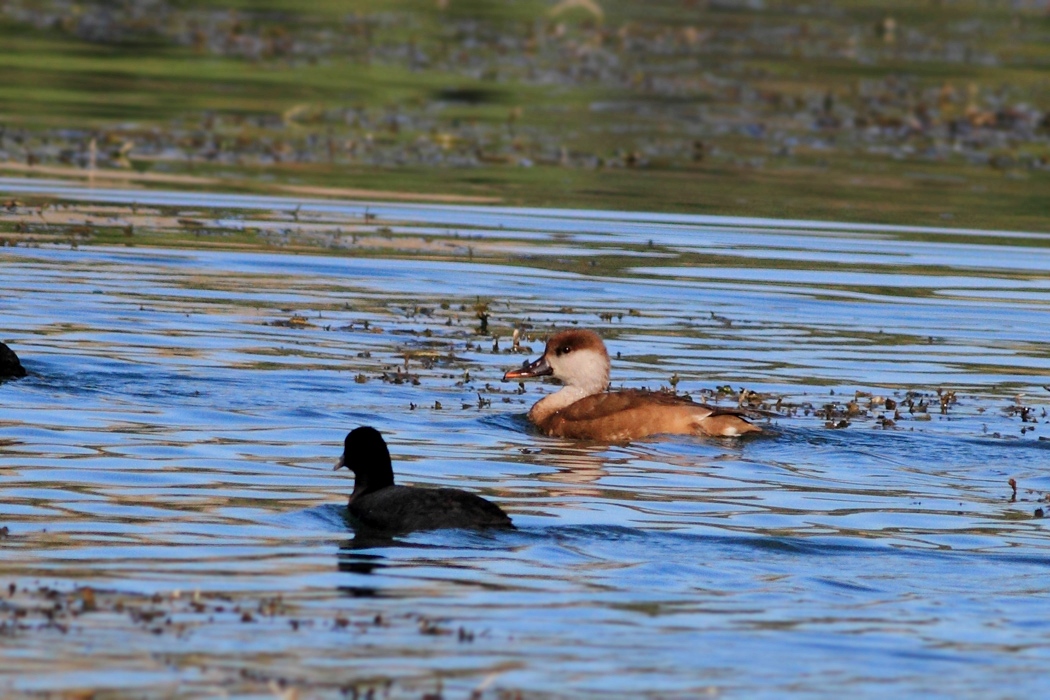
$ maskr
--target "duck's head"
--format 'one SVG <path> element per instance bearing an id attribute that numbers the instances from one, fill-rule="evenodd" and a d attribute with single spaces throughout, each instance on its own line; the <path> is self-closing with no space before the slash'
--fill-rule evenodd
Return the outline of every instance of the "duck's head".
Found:
<path id="1" fill-rule="evenodd" d="M 391 459 L 389 451 L 381 434 L 373 427 L 361 426 L 348 433 L 344 441 L 344 450 L 334 469 L 346 467 L 355 474 L 355 485 L 353 497 L 393 485 L 394 481 Z"/>
<path id="2" fill-rule="evenodd" d="M 550 375 L 567 385 L 582 389 L 589 394 L 603 392 L 609 385 L 610 361 L 604 343 L 597 333 L 587 330 L 568 330 L 557 333 L 548 340 L 544 353 L 540 358 L 517 369 L 506 372 L 503 381 Z"/>

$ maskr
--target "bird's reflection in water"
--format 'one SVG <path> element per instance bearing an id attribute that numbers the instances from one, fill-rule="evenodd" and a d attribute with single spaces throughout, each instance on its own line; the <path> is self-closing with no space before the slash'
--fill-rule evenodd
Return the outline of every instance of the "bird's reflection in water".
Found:
<path id="1" fill-rule="evenodd" d="M 340 546 L 337 558 L 338 571 L 364 575 L 369 575 L 390 565 L 386 562 L 387 557 L 366 551 L 399 545 L 399 541 L 389 533 L 360 526 L 347 513 L 343 516 L 347 527 L 353 534 L 352 538 L 344 541 Z M 382 597 L 383 593 L 378 588 L 371 586 L 362 586 L 347 585 L 338 587 L 341 591 L 353 597 Z"/>
<path id="2" fill-rule="evenodd" d="M 340 547 L 337 560 L 338 571 L 361 575 L 370 575 L 389 566 L 385 561 L 386 557 L 378 554 L 374 554 L 358 551 L 358 548 L 369 548 L 382 545 L 372 544 L 364 545 L 356 538 L 346 541 Z M 383 597 L 383 593 L 376 586 L 346 585 L 341 585 L 338 590 L 353 597 Z"/>
<path id="3" fill-rule="evenodd" d="M 718 438 L 698 439 L 694 437 L 671 436 L 656 438 L 648 442 L 613 444 L 597 442 L 581 442 L 571 445 L 557 444 L 521 451 L 526 457 L 516 460 L 546 467 L 553 471 L 534 474 L 536 480 L 550 485 L 547 490 L 547 496 L 600 497 L 607 493 L 597 484 L 615 470 L 628 470 L 636 468 L 639 462 L 649 460 L 691 470 L 708 463 L 722 460 L 739 458 L 742 446 L 739 440 Z M 661 449 L 661 445 L 682 442 L 696 449 L 687 453 L 677 454 L 672 450 Z"/>
<path id="4" fill-rule="evenodd" d="M 476 530 L 452 528 L 409 532 L 391 532 L 362 525 L 346 512 L 342 517 L 352 537 L 341 542 L 337 555 L 338 571 L 356 575 L 348 578 L 356 583 L 339 586 L 338 590 L 347 596 L 377 598 L 398 597 L 399 591 L 404 594 L 395 581 L 405 582 L 405 566 L 422 565 L 443 569 L 473 571 L 472 565 L 457 558 L 464 548 L 480 554 L 486 552 L 503 552 L 523 546 L 522 541 L 506 540 L 507 534 L 516 535 L 530 541 L 532 536 L 513 529 L 488 529 Z M 455 580 L 465 584 L 476 584 L 472 574 L 465 579 L 440 577 L 441 581 Z M 374 585 L 360 585 L 369 582 L 359 576 L 375 576 Z M 417 583 L 425 579 L 409 576 Z"/>
<path id="5" fill-rule="evenodd" d="M 542 465 L 553 470 L 535 475 L 537 480 L 550 485 L 546 490 L 548 497 L 597 497 L 601 495 L 601 489 L 596 485 L 609 474 L 609 467 L 627 463 L 629 457 L 615 454 L 608 445 L 584 443 L 579 445 L 565 446 L 547 446 L 533 454 L 532 463 Z"/>
<path id="6" fill-rule="evenodd" d="M 348 529 L 354 534 L 352 538 L 344 541 L 340 546 L 337 558 L 338 571 L 362 575 L 381 574 L 384 569 L 393 568 L 388 556 L 376 553 L 375 550 L 394 547 L 420 549 L 429 546 L 418 542 L 407 543 L 401 538 L 409 533 L 394 533 L 361 525 L 346 513 L 344 517 Z M 363 586 L 347 585 L 340 586 L 340 590 L 354 597 L 386 597 L 388 594 L 373 586 Z"/>

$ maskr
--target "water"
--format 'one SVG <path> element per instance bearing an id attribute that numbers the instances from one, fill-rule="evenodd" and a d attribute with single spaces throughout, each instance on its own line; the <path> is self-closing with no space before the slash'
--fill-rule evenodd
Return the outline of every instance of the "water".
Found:
<path id="1" fill-rule="evenodd" d="M 1047 367 L 1050 235 L 608 213 L 367 204 L 331 203 L 176 193 L 123 192 L 4 180 L 4 191 L 51 190 L 80 205 L 157 207 L 207 220 L 211 238 L 249 227 L 271 232 L 275 243 L 309 242 L 336 254 L 43 245 L 0 248 L 0 337 L 18 351 L 31 376 L 0 385 L 0 523 L 10 530 L 2 546 L 0 613 L 0 686 L 7 695 L 102 689 L 117 697 L 295 697 L 469 695 L 838 697 L 842 694 L 1013 697 L 1039 692 L 1050 655 L 1050 626 L 1045 617 L 1050 538 L 1036 510 L 1047 505 Z M 522 415 L 550 386 L 502 384 L 502 372 L 538 354 L 545 329 L 574 323 L 600 330 L 611 348 L 615 386 L 668 386 L 729 405 L 743 387 L 782 405 L 766 436 L 742 442 L 669 437 L 626 445 L 580 444 L 538 436 Z M 371 423 L 387 435 L 401 482 L 467 488 L 497 501 L 514 516 L 517 532 L 419 532 L 391 541 L 358 541 L 342 514 L 352 477 L 331 470 L 348 428 Z M 529 351 L 511 352 L 510 332 L 527 326 Z M 105 216 L 120 221 L 140 214 L 115 209 Z"/>

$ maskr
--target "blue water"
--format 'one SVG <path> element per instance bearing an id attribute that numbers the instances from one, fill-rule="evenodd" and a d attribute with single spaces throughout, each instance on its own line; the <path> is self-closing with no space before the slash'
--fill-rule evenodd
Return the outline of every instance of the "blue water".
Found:
<path id="1" fill-rule="evenodd" d="M 0 588 L 15 582 L 16 595 L 0 599 L 0 689 L 9 694 L 102 690 L 125 696 L 341 697 L 354 691 L 392 697 L 530 695 L 656 697 L 1024 696 L 1039 693 L 1050 656 L 1048 521 L 1035 516 L 1050 488 L 1046 415 L 1050 235 L 999 235 L 994 246 L 971 231 L 607 213 L 370 204 L 326 203 L 175 193 L 123 192 L 4 180 L 3 192 L 40 188 L 82 203 L 173 207 L 209 221 L 213 231 L 265 228 L 302 204 L 290 234 L 325 244 L 324 254 L 194 251 L 39 243 L 0 248 L 0 338 L 18 352 L 31 376 L 0 385 L 0 524 L 5 526 Z M 552 386 L 501 384 L 502 372 L 539 353 L 546 330 L 575 323 L 602 332 L 613 355 L 614 386 L 668 386 L 711 401 L 716 387 L 754 390 L 783 405 L 764 436 L 741 442 L 671 437 L 613 447 L 545 438 L 530 430 L 521 414 Z M 371 424 L 386 434 L 401 483 L 463 487 L 501 503 L 520 529 L 501 533 L 431 532 L 382 541 L 357 539 L 342 514 L 352 477 L 331 470 L 348 428 Z M 71 594 L 85 585 L 97 592 L 99 607 L 49 624 L 45 587 Z M 152 605 L 166 612 L 155 621 L 138 619 L 128 611 Z M 528 348 L 511 353 L 511 331 L 522 326 Z M 958 392 L 942 414 L 937 389 Z M 473 307 L 488 303 L 485 333 Z M 908 391 L 926 410 L 905 408 Z M 279 611 L 257 612 L 279 596 Z M 309 323 L 282 327 L 295 314 Z"/>

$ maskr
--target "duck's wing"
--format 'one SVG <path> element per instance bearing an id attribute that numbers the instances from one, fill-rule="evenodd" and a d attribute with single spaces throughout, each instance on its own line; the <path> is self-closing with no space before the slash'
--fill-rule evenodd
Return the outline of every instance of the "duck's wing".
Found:
<path id="1" fill-rule="evenodd" d="M 583 398 L 549 417 L 540 427 L 549 435 L 563 437 L 620 442 L 633 440 L 657 434 L 699 434 L 715 436 L 735 436 L 750 432 L 760 432 L 759 428 L 744 420 L 746 413 L 738 409 L 714 407 L 694 402 L 687 398 L 668 393 L 639 390 L 624 390 L 597 394 Z"/>

